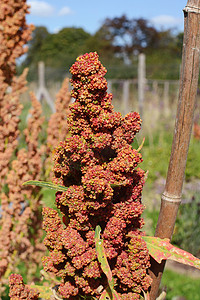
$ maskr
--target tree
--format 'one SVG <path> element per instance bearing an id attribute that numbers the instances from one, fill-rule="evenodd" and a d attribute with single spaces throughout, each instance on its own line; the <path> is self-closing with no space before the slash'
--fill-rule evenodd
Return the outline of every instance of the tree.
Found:
<path id="1" fill-rule="evenodd" d="M 141 52 L 155 44 L 158 39 L 158 31 L 154 27 L 150 25 L 149 21 L 141 18 L 139 19 L 129 19 L 124 15 L 120 17 L 116 17 L 112 19 L 107 18 L 100 29 L 102 31 L 105 33 L 105 38 L 112 43 L 114 53 L 119 56 L 123 58 L 125 63 L 129 63 L 134 53 L 137 54 Z"/>
<path id="2" fill-rule="evenodd" d="M 37 64 L 40 60 L 44 61 L 47 67 L 54 68 L 54 72 L 52 72 L 52 77 L 55 72 L 55 68 L 57 68 L 62 69 L 66 74 L 66 70 L 69 69 L 76 57 L 82 53 L 86 41 L 90 36 L 90 34 L 86 32 L 81 28 L 64 28 L 57 33 L 53 34 L 49 33 L 46 27 L 37 27 L 33 35 L 33 38 L 29 46 L 29 51 L 24 63 L 24 65 L 28 65 L 33 74 L 36 68 L 37 68 Z"/>
<path id="3" fill-rule="evenodd" d="M 100 56 L 103 63 L 107 65 L 108 73 L 107 77 L 114 78 L 132 78 L 137 76 L 137 67 L 132 67 L 137 65 L 137 61 L 138 53 L 144 52 L 147 57 L 147 74 L 148 78 L 178 79 L 179 73 L 179 67 L 181 59 L 181 52 L 182 34 L 174 32 L 173 30 L 158 31 L 148 20 L 142 19 L 129 19 L 124 15 L 111 19 L 107 18 L 97 32 L 92 35 L 88 33 L 81 28 L 64 28 L 57 33 L 52 34 L 44 27 L 36 27 L 24 65 L 30 67 L 29 80 L 36 79 L 37 73 L 37 64 L 40 60 L 44 61 L 47 68 L 47 79 L 56 80 L 62 80 L 66 74 L 66 70 L 70 68 L 77 56 L 87 52 L 92 52 L 96 51 Z M 166 67 L 166 61 L 168 62 Z"/>
<path id="4" fill-rule="evenodd" d="M 28 66 L 30 70 L 28 80 L 35 80 L 37 75 L 37 66 L 39 61 L 44 61 L 46 66 L 49 67 L 48 71 L 48 75 L 51 79 L 51 80 L 55 79 L 62 80 L 66 74 L 66 70 L 68 70 L 74 61 L 77 56 L 84 52 L 83 49 L 85 46 L 86 41 L 90 36 L 90 34 L 86 32 L 81 28 L 64 28 L 57 33 L 53 34 L 49 33 L 46 27 L 41 26 L 36 28 L 34 32 L 33 37 L 29 45 L 29 51 L 25 60 L 22 64 L 21 68 Z M 55 72 L 55 68 L 57 69 Z"/>
<path id="5" fill-rule="evenodd" d="M 158 32 L 158 36 L 156 42 L 152 46 L 145 49 L 147 68 L 147 74 L 148 78 L 171 79 L 178 80 L 180 71 L 180 66 L 182 53 L 181 48 L 182 50 L 182 43 L 183 33 L 174 33 L 174 31 L 170 29 Z"/>
<path id="6" fill-rule="evenodd" d="M 45 62 L 50 66 L 61 67 L 65 66 L 65 68 L 69 68 L 72 64 L 76 57 L 81 54 L 86 41 L 90 36 L 90 34 L 86 32 L 81 28 L 77 28 L 71 27 L 73 28 L 64 28 L 56 34 L 51 34 L 45 41 L 41 49 L 42 53 L 42 57 Z"/>
<path id="7" fill-rule="evenodd" d="M 99 55 L 100 56 L 102 61 L 107 64 L 114 60 L 115 60 L 115 58 L 113 54 L 113 51 L 112 40 L 107 39 L 107 32 L 105 32 L 104 27 L 101 27 L 95 34 L 90 36 L 90 37 L 86 42 L 84 51 L 87 52 L 96 51 Z"/>
<path id="8" fill-rule="evenodd" d="M 45 26 L 39 26 L 35 28 L 32 35 L 32 39 L 29 43 L 29 50 L 27 54 L 26 58 L 23 64 L 23 65 L 28 66 L 31 64 L 36 63 L 41 60 L 41 50 L 42 46 L 45 42 L 45 40 L 50 34 Z"/>
<path id="9" fill-rule="evenodd" d="M 179 73 L 179 68 L 181 57 L 182 33 L 176 33 L 173 29 L 163 30 L 158 30 L 147 20 L 139 18 L 140 19 L 128 19 L 124 14 L 120 17 L 116 17 L 112 19 L 106 18 L 99 31 L 95 35 L 101 37 L 101 40 L 108 44 L 110 53 L 114 58 L 106 62 L 109 73 L 111 69 L 115 71 L 110 74 L 116 78 L 117 74 L 120 78 L 131 78 L 137 75 L 137 69 L 133 70 L 133 65 L 138 63 L 137 62 L 138 53 L 144 52 L 147 57 L 147 74 L 148 78 L 178 79 Z M 103 51 L 103 58 L 106 51 Z M 168 62 L 166 67 L 166 61 Z"/>

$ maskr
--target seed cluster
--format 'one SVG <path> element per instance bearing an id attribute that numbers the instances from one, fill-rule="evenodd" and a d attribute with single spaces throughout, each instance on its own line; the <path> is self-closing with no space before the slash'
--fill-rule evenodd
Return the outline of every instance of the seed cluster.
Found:
<path id="1" fill-rule="evenodd" d="M 7 183 L 7 191 L 2 191 L 0 196 L 1 200 L 1 213 L 0 244 L 0 282 L 3 284 L 7 284 L 6 272 L 9 270 L 13 272 L 19 272 L 18 266 L 19 260 L 27 266 L 27 276 L 32 276 L 35 274 L 35 270 L 41 263 L 41 259 L 45 251 L 45 247 L 42 242 L 43 231 L 42 230 L 42 221 L 41 214 L 39 211 L 39 207 L 41 207 L 40 197 L 35 197 L 39 190 L 28 187 L 24 187 L 23 183 L 29 180 L 38 180 L 41 178 L 42 170 L 42 156 L 45 150 L 45 145 L 39 146 L 39 135 L 41 131 L 41 127 L 44 120 L 42 116 L 42 108 L 40 104 L 33 93 L 30 94 L 30 99 L 32 103 L 32 107 L 29 111 L 28 123 L 24 133 L 26 144 L 26 148 L 22 148 L 16 153 L 16 157 L 10 164 L 10 168 L 7 172 L 6 185 Z"/>
<path id="2" fill-rule="evenodd" d="M 67 192 L 56 192 L 56 204 L 63 215 L 62 221 L 56 211 L 49 208 L 44 209 L 43 213 L 44 219 L 44 228 L 47 232 L 45 243 L 51 254 L 43 259 L 44 269 L 62 277 L 62 283 L 58 290 L 61 296 L 67 299 L 75 299 L 76 295 L 83 296 L 92 296 L 99 299 L 102 291 L 107 285 L 107 281 L 98 261 L 95 249 L 94 233 L 97 225 L 101 226 L 106 254 L 115 282 L 115 288 L 123 300 L 140 299 L 143 290 L 148 290 L 151 280 L 147 272 L 149 265 L 149 254 L 142 236 L 141 229 L 144 223 L 141 217 L 144 207 L 141 201 L 141 194 L 145 179 L 145 172 L 137 166 L 142 162 L 142 155 L 131 146 L 136 133 L 140 130 L 141 122 L 139 114 L 135 112 L 131 112 L 123 118 L 120 113 L 114 111 L 112 102 L 112 95 L 107 93 L 107 83 L 105 78 L 106 70 L 99 61 L 97 52 L 85 54 L 77 58 L 75 64 L 71 67 L 74 103 L 70 107 L 70 113 L 68 119 L 68 125 L 71 135 L 65 141 L 60 143 L 55 152 L 54 183 L 68 187 Z"/>
<path id="3" fill-rule="evenodd" d="M 71 100 L 71 95 L 69 91 L 69 78 L 65 78 L 59 91 L 56 96 L 55 105 L 55 113 L 53 113 L 50 117 L 48 124 L 47 133 L 47 142 L 46 153 L 47 157 L 45 161 L 45 174 L 47 178 L 52 176 L 52 163 L 53 151 L 57 146 L 59 142 L 65 140 L 66 137 L 68 133 L 68 127 L 66 126 L 66 122 L 67 116 L 69 113 L 69 104 Z"/>
<path id="4" fill-rule="evenodd" d="M 24 284 L 22 276 L 17 274 L 11 274 L 9 278 L 10 290 L 9 295 L 11 300 L 23 299 L 30 300 L 38 300 L 39 293 L 35 290 L 30 288 L 26 285 Z"/>
<path id="5" fill-rule="evenodd" d="M 14 76 L 16 73 L 16 60 L 25 53 L 28 49 L 25 45 L 31 38 L 31 33 L 33 29 L 33 25 L 27 25 L 26 20 L 26 15 L 28 12 L 28 6 L 25 0 L 1 0 L 0 3 L 0 191 L 6 182 L 5 182 L 9 168 L 9 163 L 18 144 L 19 128 L 18 129 L 19 119 L 19 115 L 21 114 L 22 106 L 20 103 L 20 96 L 26 89 L 26 81 L 27 69 L 19 76 Z"/>

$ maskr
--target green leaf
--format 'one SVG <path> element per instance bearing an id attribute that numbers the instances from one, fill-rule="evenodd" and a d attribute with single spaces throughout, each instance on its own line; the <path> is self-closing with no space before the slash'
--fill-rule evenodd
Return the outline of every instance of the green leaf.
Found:
<path id="1" fill-rule="evenodd" d="M 98 261 L 100 262 L 101 266 L 101 267 L 103 271 L 107 277 L 108 278 L 108 282 L 111 283 L 112 281 L 112 273 L 109 266 L 106 256 L 104 247 L 103 246 L 103 240 L 101 239 L 100 238 L 101 227 L 98 225 L 97 224 L 95 231 L 95 244 Z"/>
<path id="2" fill-rule="evenodd" d="M 63 186 L 54 184 L 55 183 L 49 182 L 33 180 L 29 180 L 31 181 L 27 181 L 22 184 L 25 185 L 30 185 L 37 186 L 49 189 L 52 189 L 56 191 L 67 191 L 68 187 Z M 113 188 L 121 186 L 125 185 L 123 184 L 125 183 L 121 183 L 117 184 L 111 184 L 112 189 Z"/>
<path id="3" fill-rule="evenodd" d="M 110 289 L 110 287 L 106 287 L 108 288 L 104 290 L 101 295 L 99 299 L 100 300 L 121 300 L 120 296 L 117 293 L 114 289 Z"/>
<path id="4" fill-rule="evenodd" d="M 100 262 L 102 270 L 106 276 L 107 277 L 109 286 L 103 291 L 101 295 L 100 300 L 121 300 L 120 296 L 117 293 L 114 289 L 114 280 L 112 277 L 112 272 L 110 268 L 106 257 L 104 245 L 103 247 L 103 239 L 100 238 L 101 227 L 98 225 L 97 224 L 95 231 L 95 244 L 98 261 Z"/>
<path id="5" fill-rule="evenodd" d="M 53 294 L 52 290 L 49 287 L 45 286 L 40 286 L 32 284 L 28 286 L 32 289 L 38 290 L 36 291 L 39 292 L 39 297 L 43 299 L 48 300 L 52 298 Z"/>
<path id="6" fill-rule="evenodd" d="M 111 188 L 120 187 L 121 186 L 125 186 L 125 183 L 121 182 L 123 183 L 111 184 L 110 183 Z"/>
<path id="7" fill-rule="evenodd" d="M 144 137 L 140 146 L 138 147 L 137 152 L 140 152 L 143 146 L 145 141 L 145 137 Z"/>
<path id="8" fill-rule="evenodd" d="M 57 185 L 51 182 L 47 182 L 41 181 L 32 180 L 30 181 L 24 182 L 23 185 L 32 185 L 41 187 L 51 189 L 58 191 L 67 191 L 68 187 L 63 186 L 59 185 Z"/>
<path id="9" fill-rule="evenodd" d="M 161 239 L 157 237 L 142 236 L 145 241 L 150 254 L 159 264 L 163 260 L 170 259 L 178 262 L 181 263 L 192 266 L 198 269 L 200 269 L 200 259 L 197 258 L 190 253 L 176 247 L 171 244 L 169 239 L 165 238 L 166 239 Z"/>

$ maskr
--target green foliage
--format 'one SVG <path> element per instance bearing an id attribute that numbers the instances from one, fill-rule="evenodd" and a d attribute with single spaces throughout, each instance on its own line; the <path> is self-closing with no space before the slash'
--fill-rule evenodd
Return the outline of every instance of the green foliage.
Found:
<path id="1" fill-rule="evenodd" d="M 66 70 L 71 66 L 77 56 L 81 54 L 86 41 L 90 36 L 90 34 L 86 32 L 81 28 L 65 28 L 61 30 L 56 34 L 52 34 L 48 36 L 45 43 L 43 44 L 41 49 L 42 53 L 42 60 L 44 61 L 49 65 L 56 67 L 61 67 L 65 66 Z"/>
<path id="2" fill-rule="evenodd" d="M 166 178 L 167 170 L 170 156 L 172 137 L 172 135 L 167 133 L 163 135 L 161 139 L 159 133 L 155 134 L 154 133 L 154 138 L 153 145 L 150 145 L 148 139 L 146 139 L 143 147 L 141 151 L 144 160 L 140 167 L 147 171 L 149 171 L 148 176 L 147 183 L 149 184 L 155 181 L 158 177 L 162 176 L 162 177 Z"/>
<path id="3" fill-rule="evenodd" d="M 174 56 L 172 51 L 167 46 L 166 49 L 157 49 L 157 50 L 150 53 L 147 53 L 146 58 L 146 66 L 147 64 L 146 71 L 146 75 L 148 79 L 153 79 L 168 80 L 166 79 L 173 80 L 177 80 L 179 79 L 180 71 L 180 64 L 181 62 L 179 57 L 178 56 Z M 168 62 L 167 64 L 165 63 Z"/>
<path id="4" fill-rule="evenodd" d="M 191 202 L 186 204 L 183 204 L 180 206 L 176 222 L 175 229 L 173 237 L 172 242 L 183 249 L 194 254 L 194 255 L 199 256 L 200 254 L 200 220 L 199 216 L 200 212 L 200 198 L 199 194 L 195 193 Z"/>
<path id="5" fill-rule="evenodd" d="M 28 181 L 22 184 L 25 185 L 30 185 L 37 186 L 45 188 L 50 189 L 57 191 L 67 191 L 68 187 L 63 186 L 54 184 L 55 183 L 49 182 L 41 181 L 31 180 L 33 181 Z"/>
<path id="6" fill-rule="evenodd" d="M 189 148 L 187 161 L 186 166 L 186 173 L 185 171 L 186 180 L 189 180 L 194 177 L 196 178 L 200 178 L 200 170 L 199 163 L 198 163 L 200 160 L 200 141 L 197 140 L 193 138 L 192 137 Z"/>
<path id="7" fill-rule="evenodd" d="M 9 286 L 7 285 L 5 285 L 5 290 L 1 296 L 1 299 L 4 300 L 8 300 L 11 298 L 8 296 L 9 292 Z"/>
<path id="8" fill-rule="evenodd" d="M 37 64 L 40 60 L 44 61 L 47 67 L 53 67 L 54 69 L 52 73 L 52 80 L 55 79 L 59 80 L 63 79 L 66 74 L 76 58 L 78 56 L 83 52 L 85 47 L 86 41 L 90 36 L 90 34 L 86 32 L 81 28 L 65 28 L 61 30 L 55 34 L 50 34 L 45 27 L 36 27 L 35 33 L 29 47 L 28 55 L 23 64 L 23 66 L 27 66 L 31 68 L 30 69 L 28 80 L 35 80 L 37 75 Z M 55 69 L 60 70 L 56 73 Z M 42 35 L 45 38 L 41 38 Z"/>
<path id="9" fill-rule="evenodd" d="M 159 214 L 159 211 L 157 210 L 149 210 L 148 207 L 144 210 L 143 217 L 145 221 L 145 231 L 146 235 L 150 236 L 154 236 L 157 223 Z"/>
<path id="10" fill-rule="evenodd" d="M 174 34 L 172 30 L 167 30 L 158 32 L 158 36 L 155 44 L 150 47 L 146 50 L 146 60 L 147 68 L 146 72 L 147 74 L 147 78 L 152 79 L 168 79 L 175 80 L 179 79 L 182 51 L 183 33 Z"/>
<path id="11" fill-rule="evenodd" d="M 141 151 L 144 160 L 141 166 L 144 170 L 149 170 L 147 184 L 153 183 L 157 178 L 161 177 L 166 178 L 168 167 L 170 156 L 172 141 L 172 134 L 167 132 L 161 135 L 160 131 L 154 134 L 153 139 L 153 145 L 150 145 L 149 141 L 147 138 Z M 200 178 L 200 171 L 199 164 L 196 162 L 200 161 L 200 142 L 192 138 L 190 143 L 187 160 L 185 173 L 185 177 L 187 181 L 191 180 L 193 178 Z"/>
<path id="12" fill-rule="evenodd" d="M 36 63 L 40 60 L 42 60 L 42 47 L 44 43 L 45 39 L 47 39 L 50 35 L 46 27 L 42 26 L 37 26 L 33 32 L 32 37 L 28 44 L 29 46 L 29 50 L 26 58 L 26 62 L 25 64 L 29 65 L 32 63 Z M 38 55 L 35 55 L 36 54 Z"/>
<path id="13" fill-rule="evenodd" d="M 37 72 L 37 64 L 40 60 L 44 61 L 52 80 L 61 80 L 65 75 L 77 56 L 86 52 L 97 51 L 100 56 L 103 63 L 107 66 L 109 78 L 137 78 L 137 59 L 138 53 L 142 52 L 147 55 L 147 77 L 159 79 L 178 79 L 181 59 L 183 33 L 175 33 L 171 30 L 157 30 L 148 20 L 142 19 L 130 19 L 124 15 L 120 17 L 108 18 L 103 21 L 101 27 L 92 35 L 86 32 L 81 28 L 64 28 L 57 33 L 52 34 L 43 26 L 36 27 L 33 34 L 33 38 L 29 43 L 29 50 L 23 64 L 17 68 L 21 71 L 25 65 L 30 68 L 28 80 L 36 80 Z"/>
<path id="14" fill-rule="evenodd" d="M 112 59 L 107 65 L 107 68 L 108 72 L 106 77 L 110 79 L 124 79 L 137 78 L 137 64 L 132 65 L 124 65 L 122 62 L 118 61 L 114 64 Z"/>
<path id="15" fill-rule="evenodd" d="M 175 300 L 175 297 L 185 297 L 182 299 L 191 300 L 200 300 L 199 288 L 200 284 L 200 278 L 196 279 L 188 277 L 189 276 L 179 274 L 176 272 L 171 271 L 166 269 L 164 273 L 162 278 L 161 287 L 165 288 L 167 294 L 166 296 L 166 300 L 170 300 L 174 299 Z"/>
<path id="16" fill-rule="evenodd" d="M 28 112 L 31 107 L 31 102 L 29 101 L 23 101 L 23 107 L 20 117 L 19 129 L 22 134 L 23 130 L 27 127 L 27 124 Z"/>
<path id="17" fill-rule="evenodd" d="M 95 245 L 98 261 L 100 262 L 101 266 L 101 268 L 106 276 L 107 276 L 108 280 L 108 281 L 112 286 L 110 287 L 113 287 L 113 282 L 112 273 L 109 266 L 106 256 L 105 249 L 103 245 L 103 241 L 100 237 L 101 227 L 98 225 L 97 224 L 95 231 Z"/>
<path id="18" fill-rule="evenodd" d="M 53 293 L 52 289 L 47 286 L 41 286 L 33 284 L 29 286 L 29 287 L 34 289 L 38 291 L 39 293 L 39 298 L 43 299 L 48 300 L 52 299 L 53 295 Z"/>
<path id="19" fill-rule="evenodd" d="M 114 280 L 112 276 L 112 272 L 108 263 L 106 256 L 105 249 L 103 245 L 103 241 L 100 237 L 101 227 L 98 225 L 97 224 L 95 231 L 95 246 L 98 260 L 101 265 L 101 268 L 106 276 L 108 281 L 108 285 L 109 285 L 102 293 L 100 299 L 101 300 L 111 299 L 115 300 L 119 300 L 121 299 L 120 297 L 114 289 Z"/>
<path id="20" fill-rule="evenodd" d="M 40 192 L 41 192 L 42 196 L 42 202 L 44 207 L 48 207 L 53 209 L 58 210 L 56 205 L 55 202 L 55 191 L 50 189 L 44 189 L 42 188 Z"/>

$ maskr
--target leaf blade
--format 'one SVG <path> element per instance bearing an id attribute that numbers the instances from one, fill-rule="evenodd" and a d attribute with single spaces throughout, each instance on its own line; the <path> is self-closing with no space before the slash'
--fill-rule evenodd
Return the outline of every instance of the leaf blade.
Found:
<path id="1" fill-rule="evenodd" d="M 159 264 L 163 260 L 170 259 L 178 262 L 181 263 L 192 266 L 198 269 L 200 269 L 200 259 L 197 258 L 190 253 L 176 247 L 171 244 L 169 239 L 165 238 L 166 239 L 161 239 L 157 237 L 142 236 L 145 241 L 150 254 Z"/>
<path id="2" fill-rule="evenodd" d="M 113 289 L 111 291 L 110 287 L 107 287 L 102 293 L 99 299 L 100 300 L 121 300 L 121 299 L 117 292 Z"/>
<path id="3" fill-rule="evenodd" d="M 101 229 L 99 225 L 97 225 L 95 231 L 95 245 L 98 261 L 100 262 L 103 273 L 104 272 L 108 279 L 108 282 L 112 282 L 112 273 L 109 266 L 106 256 L 104 247 L 103 246 L 103 241 L 100 237 L 100 235 Z"/>
<path id="4" fill-rule="evenodd" d="M 112 272 L 108 263 L 105 252 L 105 249 L 103 245 L 103 239 L 100 238 L 101 227 L 98 224 L 95 229 L 95 245 L 98 261 L 100 262 L 102 270 L 106 276 L 108 280 L 108 287 L 103 291 L 101 295 L 100 300 L 121 300 L 120 296 L 118 294 L 114 289 L 114 280 L 112 276 Z"/>
<path id="5" fill-rule="evenodd" d="M 39 291 L 39 297 L 43 299 L 50 300 L 52 298 L 53 294 L 52 290 L 49 287 L 45 286 L 41 286 L 33 284 L 29 285 L 30 288 L 36 290 L 38 293 Z"/>
<path id="6" fill-rule="evenodd" d="M 60 186 L 62 185 L 57 185 L 51 182 L 40 181 L 34 180 L 29 180 L 31 181 L 27 181 L 22 184 L 25 185 L 32 185 L 41 187 L 49 189 L 52 189 L 56 191 L 62 191 L 60 192 L 67 191 L 68 187 Z"/>

